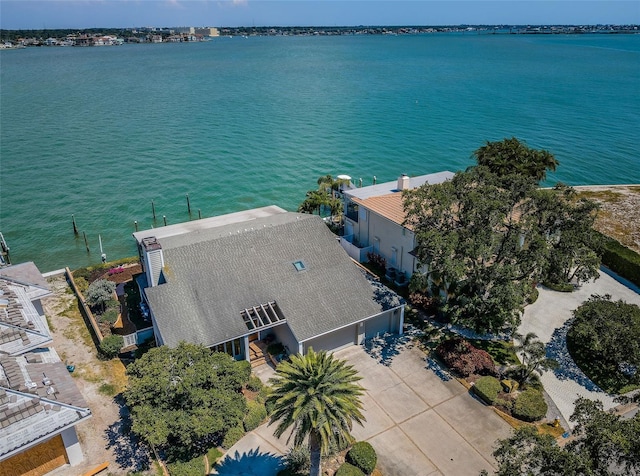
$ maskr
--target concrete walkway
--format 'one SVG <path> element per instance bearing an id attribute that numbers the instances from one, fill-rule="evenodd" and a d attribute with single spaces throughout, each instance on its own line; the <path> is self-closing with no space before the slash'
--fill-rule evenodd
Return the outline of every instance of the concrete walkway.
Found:
<path id="1" fill-rule="evenodd" d="M 611 295 L 613 301 L 621 299 L 628 303 L 640 305 L 640 295 L 616 281 L 610 276 L 601 272 L 598 280 L 584 284 L 573 293 L 561 293 L 539 286 L 539 297 L 537 301 L 526 308 L 519 331 L 523 336 L 532 331 L 547 345 L 547 355 L 557 360 L 560 365 L 559 369 L 545 372 L 541 378 L 545 390 L 552 399 L 567 422 L 574 410 L 574 401 L 580 396 L 593 400 L 602 400 L 605 409 L 613 408 L 617 404 L 613 401 L 614 397 L 605 393 L 586 377 L 569 356 L 566 346 L 566 335 L 568 328 L 565 324 L 572 316 L 572 311 L 576 309 L 592 295 Z"/>
<path id="2" fill-rule="evenodd" d="M 409 339 L 399 338 L 386 349 L 367 350 L 360 346 L 354 346 L 336 353 L 336 357 L 348 360 L 359 372 L 363 379 L 361 383 L 366 390 L 362 399 L 367 422 L 362 426 L 356 425 L 351 433 L 358 440 L 369 441 L 377 451 L 379 467 L 384 475 L 429 475 L 476 476 L 483 469 L 493 472 L 495 463 L 492 454 L 494 441 L 511 435 L 511 428 L 495 412 L 472 397 L 463 385 L 426 361 L 424 353 L 412 345 Z M 219 475 L 275 475 L 280 461 L 277 457 L 287 452 L 286 436 L 277 440 L 273 435 L 274 427 L 263 425 L 246 436 L 230 450 L 218 471 Z M 265 462 L 258 474 L 254 468 L 256 451 Z M 241 462 L 250 463 L 245 467 Z"/>

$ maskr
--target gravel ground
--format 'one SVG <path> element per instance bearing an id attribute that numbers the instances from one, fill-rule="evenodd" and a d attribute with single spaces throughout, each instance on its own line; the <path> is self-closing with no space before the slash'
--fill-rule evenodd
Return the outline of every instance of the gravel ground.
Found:
<path id="1" fill-rule="evenodd" d="M 119 404 L 120 398 L 112 396 L 122 391 L 126 382 L 125 367 L 120 360 L 102 361 L 98 359 L 97 352 L 86 326 L 78 310 L 75 298 L 62 275 L 48 280 L 54 295 L 43 300 L 43 306 L 49 323 L 52 328 L 53 346 L 62 360 L 75 365 L 74 380 L 92 412 L 92 418 L 76 427 L 85 458 L 81 465 L 73 467 L 65 466 L 51 473 L 56 476 L 78 476 L 105 462 L 110 463 L 106 474 L 117 475 L 125 475 L 133 471 L 145 468 L 148 463 L 148 456 L 145 450 L 123 434 L 123 428 L 128 422 L 126 408 Z"/>

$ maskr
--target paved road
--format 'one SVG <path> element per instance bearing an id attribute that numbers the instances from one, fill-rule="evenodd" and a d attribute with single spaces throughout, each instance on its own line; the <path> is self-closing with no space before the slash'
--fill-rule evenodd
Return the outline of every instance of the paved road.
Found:
<path id="1" fill-rule="evenodd" d="M 430 369 L 423 353 L 405 340 L 401 346 L 367 353 L 361 346 L 354 346 L 336 353 L 337 357 L 347 360 L 356 367 L 363 378 L 361 383 L 366 390 L 363 399 L 366 424 L 353 428 L 353 435 L 358 440 L 369 441 L 377 451 L 379 467 L 385 475 L 428 475 L 477 476 L 482 469 L 492 472 L 495 462 L 491 454 L 495 440 L 509 436 L 511 429 L 495 412 L 472 397 L 462 385 L 442 372 Z M 220 475 L 269 475 L 277 473 L 278 457 L 287 451 L 286 438 L 276 439 L 273 435 L 273 428 L 263 425 L 246 436 L 231 449 L 218 471 Z"/>
<path id="2" fill-rule="evenodd" d="M 606 394 L 584 375 L 569 356 L 566 347 L 566 321 L 572 317 L 572 312 L 592 295 L 611 295 L 613 300 L 621 299 L 629 303 L 640 304 L 640 295 L 616 281 L 609 275 L 602 273 L 595 282 L 586 283 L 573 293 L 562 293 L 539 287 L 539 297 L 537 301 L 526 308 L 519 331 L 523 335 L 534 331 L 542 341 L 547 344 L 547 355 L 559 361 L 560 368 L 552 372 L 546 372 L 542 375 L 541 380 L 548 395 L 552 398 L 565 420 L 569 419 L 574 410 L 574 402 L 579 396 L 603 402 L 605 409 L 613 408 L 617 404 L 613 401 L 614 396 Z"/>

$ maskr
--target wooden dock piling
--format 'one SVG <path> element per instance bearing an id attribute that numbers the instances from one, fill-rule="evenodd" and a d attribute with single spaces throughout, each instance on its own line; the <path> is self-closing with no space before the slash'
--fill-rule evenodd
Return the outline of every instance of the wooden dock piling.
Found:
<path id="1" fill-rule="evenodd" d="M 83 231 L 84 240 L 86 249 L 88 253 L 90 253 L 90 249 L 88 243 L 86 235 L 86 232 Z"/>
<path id="2" fill-rule="evenodd" d="M 77 235 L 79 234 L 78 231 L 74 215 L 72 213 L 72 219 L 74 234 Z"/>
<path id="3" fill-rule="evenodd" d="M 189 195 L 187 192 L 186 197 L 188 212 L 188 214 L 191 215 L 191 211 Z"/>

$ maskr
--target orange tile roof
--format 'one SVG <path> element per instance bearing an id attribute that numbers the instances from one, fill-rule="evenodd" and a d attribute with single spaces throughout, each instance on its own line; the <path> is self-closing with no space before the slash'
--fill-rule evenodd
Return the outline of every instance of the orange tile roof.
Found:
<path id="1" fill-rule="evenodd" d="M 401 191 L 388 194 L 371 197 L 365 199 L 351 198 L 353 202 L 358 204 L 383 217 L 388 219 L 397 224 L 402 225 L 406 216 L 403 205 Z M 411 225 L 406 228 L 412 229 Z"/>

